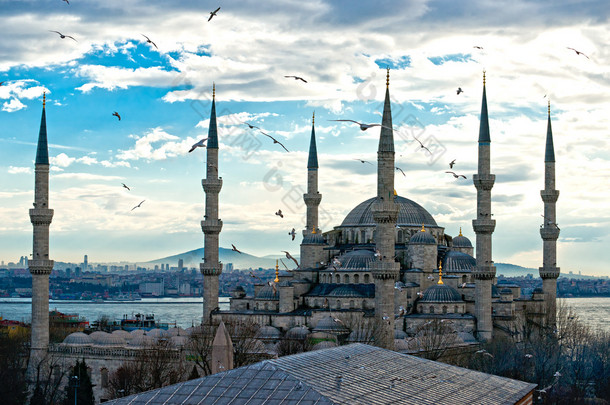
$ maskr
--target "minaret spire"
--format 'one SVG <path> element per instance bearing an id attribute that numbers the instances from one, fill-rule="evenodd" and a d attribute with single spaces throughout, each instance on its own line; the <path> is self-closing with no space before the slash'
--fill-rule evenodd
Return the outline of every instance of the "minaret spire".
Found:
<path id="1" fill-rule="evenodd" d="M 54 265 L 54 261 L 49 259 L 49 228 L 55 211 L 49 208 L 49 164 L 46 119 L 46 95 L 43 94 L 43 107 L 35 163 L 35 177 L 34 208 L 29 210 L 29 214 L 33 228 L 33 248 L 32 259 L 28 261 L 29 270 L 32 275 L 32 320 L 31 343 L 31 355 L 38 359 L 46 351 L 49 341 L 49 304 L 48 300 L 49 290 L 49 277 Z"/>
<path id="2" fill-rule="evenodd" d="M 557 279 L 560 273 L 560 268 L 556 266 L 557 259 L 556 254 L 556 244 L 560 231 L 556 221 L 556 202 L 559 196 L 559 191 L 555 189 L 555 160 L 551 122 L 550 100 L 548 103 L 548 117 L 546 141 L 545 156 L 545 189 L 541 191 L 541 197 L 544 203 L 544 222 L 540 232 L 543 243 L 543 266 L 539 268 L 540 275 L 543 280 L 543 286 L 544 296 L 548 318 L 549 326 L 554 327 L 556 322 L 556 301 Z"/>
<path id="3" fill-rule="evenodd" d="M 219 276 L 222 271 L 222 265 L 219 260 L 219 235 L 223 224 L 219 217 L 219 193 L 222 187 L 222 178 L 218 178 L 218 140 L 215 101 L 215 84 L 213 84 L 213 95 L 206 152 L 207 156 L 206 163 L 206 178 L 201 180 L 205 196 L 205 211 L 204 220 L 200 222 L 204 236 L 204 262 L 200 264 L 200 270 L 204 277 L 203 294 L 203 316 L 202 323 L 212 323 L 211 312 L 218 308 Z"/>
<path id="4" fill-rule="evenodd" d="M 386 79 L 386 89 L 378 150 L 378 172 L 377 197 L 371 208 L 373 217 L 376 224 L 376 248 L 379 252 L 379 260 L 372 262 L 370 266 L 375 285 L 375 318 L 380 331 L 380 339 L 379 346 L 392 350 L 394 346 L 393 322 L 394 316 L 394 285 L 399 276 L 400 264 L 395 261 L 395 230 L 399 207 L 395 202 L 394 187 L 395 157 L 392 124 L 391 107 L 389 91 L 389 68 Z"/>
<path id="5" fill-rule="evenodd" d="M 483 71 L 483 90 L 478 143 L 478 173 L 473 176 L 473 182 L 477 190 L 477 217 L 473 222 L 473 228 L 476 234 L 476 268 L 472 275 L 475 280 L 475 316 L 477 320 L 477 332 L 479 339 L 485 341 L 491 339 L 493 330 L 491 294 L 491 288 L 496 271 L 492 258 L 492 234 L 495 228 L 495 220 L 491 219 L 491 190 L 495 181 L 495 175 L 490 173 L 490 136 L 487 105 L 485 71 Z"/>

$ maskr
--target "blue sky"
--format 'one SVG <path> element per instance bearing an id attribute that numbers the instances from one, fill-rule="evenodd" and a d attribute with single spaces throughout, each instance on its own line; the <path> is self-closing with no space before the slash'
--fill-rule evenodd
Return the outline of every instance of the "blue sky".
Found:
<path id="1" fill-rule="evenodd" d="M 31 252 L 31 226 L 27 211 L 33 199 L 33 161 L 40 120 L 42 91 L 47 91 L 47 121 L 52 165 L 50 206 L 56 211 L 51 228 L 51 258 L 79 262 L 86 253 L 92 261 L 143 261 L 202 247 L 201 221 L 205 207 L 201 181 L 204 170 L 204 150 L 187 153 L 190 146 L 207 134 L 212 82 L 217 85 L 217 110 L 220 135 L 221 217 L 224 222 L 220 246 L 238 245 L 241 250 L 260 256 L 286 250 L 298 253 L 298 241 L 290 242 L 287 231 L 304 227 L 303 193 L 306 183 L 306 161 L 312 114 L 315 110 L 319 157 L 322 224 L 324 231 L 338 225 L 353 207 L 376 192 L 375 166 L 358 163 L 355 159 L 376 160 L 378 129 L 361 130 L 328 120 L 349 118 L 364 122 L 380 122 L 386 66 L 391 67 L 391 92 L 398 165 L 407 175 L 396 174 L 397 193 L 423 205 L 450 236 L 460 229 L 475 242 L 470 220 L 475 217 L 476 194 L 470 177 L 475 170 L 483 69 L 487 71 L 487 91 L 492 143 L 492 171 L 498 178 L 492 193 L 492 210 L 497 221 L 493 250 L 494 260 L 532 267 L 541 266 L 540 214 L 547 99 L 551 99 L 557 170 L 559 242 L 558 265 L 565 271 L 609 275 L 605 251 L 610 239 L 608 210 L 610 95 L 608 9 L 604 1 L 572 2 L 456 2 L 420 0 L 371 2 L 357 1 L 180 2 L 170 6 L 164 1 L 30 1 L 0 0 L 4 36 L 0 37 L 0 179 L 0 260 L 13 261 Z M 283 141 L 290 154 L 246 129 L 243 120 L 259 126 Z M 439 148 L 433 159 L 419 151 L 410 133 Z M 457 158 L 456 170 L 469 178 L 457 182 L 443 171 Z M 49 29 L 73 36 L 79 42 L 61 38 Z M 284 75 L 303 76 L 309 83 L 286 79 Z M 207 23 L 209 12 L 220 6 L 219 15 Z M 272 214 L 280 208 L 287 214 L 283 221 Z M 577 55 L 566 47 L 577 48 L 591 59 Z M 147 43 L 142 33 L 152 38 L 158 49 Z M 142 200 L 147 200 L 138 210 L 129 210 Z M 110 114 L 120 112 L 121 122 Z"/>

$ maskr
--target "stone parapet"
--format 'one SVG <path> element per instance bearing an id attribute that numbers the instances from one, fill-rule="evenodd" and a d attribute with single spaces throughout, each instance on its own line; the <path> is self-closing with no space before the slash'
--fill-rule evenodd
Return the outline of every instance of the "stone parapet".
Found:
<path id="1" fill-rule="evenodd" d="M 223 224 L 222 220 L 218 219 L 206 219 L 201 221 L 201 227 L 204 234 L 219 234 L 222 228 Z"/>
<path id="2" fill-rule="evenodd" d="M 495 229 L 496 221 L 492 219 L 474 219 L 476 220 L 472 220 L 473 226 L 475 233 L 489 234 L 493 233 L 494 229 Z"/>
<path id="3" fill-rule="evenodd" d="M 52 221 L 54 213 L 54 209 L 42 208 L 35 208 L 29 210 L 29 214 L 32 225 L 49 225 Z"/>
<path id="4" fill-rule="evenodd" d="M 556 279 L 559 277 L 560 273 L 560 267 L 551 266 L 549 267 L 539 267 L 539 273 L 541 278 L 544 279 Z"/>
<path id="5" fill-rule="evenodd" d="M 557 240 L 560 232 L 559 228 L 553 225 L 551 225 L 540 228 L 540 234 L 543 240 L 551 240 L 549 241 Z"/>
<path id="6" fill-rule="evenodd" d="M 495 182 L 495 175 L 493 174 L 474 174 L 473 177 L 473 183 L 477 189 L 487 190 L 491 190 L 492 189 Z"/>
<path id="7" fill-rule="evenodd" d="M 391 279 L 398 279 L 400 272 L 400 263 L 392 261 L 375 261 L 370 263 L 369 267 L 372 273 L 373 278 L 382 280 Z"/>
<path id="8" fill-rule="evenodd" d="M 476 279 L 483 280 L 487 280 L 492 279 L 494 278 L 496 274 L 496 270 L 495 266 L 491 265 L 477 265 L 477 266 L 471 273 L 472 277 Z"/>
<path id="9" fill-rule="evenodd" d="M 218 262 L 213 263 L 203 262 L 205 263 L 200 263 L 200 269 L 201 273 L 205 276 L 219 276 L 222 272 L 222 263 Z"/>
<path id="10" fill-rule="evenodd" d="M 28 262 L 28 267 L 31 274 L 36 275 L 49 275 L 52 270 L 54 265 L 54 261 L 50 260 L 30 259 Z"/>
<path id="11" fill-rule="evenodd" d="M 323 196 L 319 193 L 307 193 L 302 195 L 305 203 L 307 206 L 314 205 L 319 205 Z"/>
<path id="12" fill-rule="evenodd" d="M 202 186 L 205 193 L 214 193 L 218 194 L 220 192 L 223 183 L 222 178 L 214 179 L 209 179 L 205 178 L 207 179 L 202 179 Z"/>
<path id="13" fill-rule="evenodd" d="M 559 190 L 541 190 L 541 197 L 544 203 L 554 203 L 558 200 L 559 194 Z"/>

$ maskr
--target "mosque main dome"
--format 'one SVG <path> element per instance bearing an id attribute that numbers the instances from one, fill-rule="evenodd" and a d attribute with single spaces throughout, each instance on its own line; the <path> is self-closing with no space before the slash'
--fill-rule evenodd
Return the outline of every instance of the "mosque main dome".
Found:
<path id="1" fill-rule="evenodd" d="M 399 212 L 397 222 L 397 226 L 420 226 L 423 224 L 427 227 L 438 227 L 437 223 L 429 212 L 419 204 L 409 199 L 399 196 L 395 196 L 394 200 L 399 206 Z M 375 226 L 371 208 L 377 197 L 373 197 L 361 203 L 351 210 L 342 222 L 341 227 L 352 227 Z"/>

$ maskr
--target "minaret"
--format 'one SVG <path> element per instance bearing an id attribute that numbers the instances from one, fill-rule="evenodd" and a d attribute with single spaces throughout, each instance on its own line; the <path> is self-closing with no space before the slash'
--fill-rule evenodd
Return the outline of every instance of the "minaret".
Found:
<path id="1" fill-rule="evenodd" d="M 203 316 L 202 323 L 211 323 L 211 312 L 218 308 L 219 276 L 222 271 L 222 265 L 219 260 L 219 234 L 222 228 L 222 221 L 218 218 L 219 202 L 218 195 L 222 187 L 222 178 L 218 178 L 218 140 L 215 103 L 215 85 L 214 85 L 207 146 L 206 179 L 202 179 L 202 185 L 206 196 L 204 220 L 200 222 L 204 236 L 204 262 L 200 264 L 200 270 L 203 275 Z"/>
<path id="2" fill-rule="evenodd" d="M 312 127 L 307 167 L 307 193 L 303 194 L 303 198 L 306 205 L 306 226 L 302 233 L 304 237 L 301 246 L 301 260 L 300 267 L 303 271 L 296 273 L 296 277 L 302 277 L 312 279 L 314 274 L 307 269 L 315 269 L 319 263 L 325 259 L 323 248 L 325 243 L 318 225 L 318 208 L 321 201 L 322 197 L 318 190 L 318 163 L 316 142 L 315 135 L 315 111 L 312 118 Z"/>
<path id="3" fill-rule="evenodd" d="M 476 269 L 472 274 L 475 281 L 475 316 L 477 320 L 477 336 L 481 341 L 491 340 L 493 327 L 491 293 L 492 282 L 495 276 L 496 270 L 492 260 L 492 234 L 495 228 L 495 221 L 491 217 L 491 190 L 495 181 L 495 175 L 490 174 L 490 138 L 485 83 L 485 72 L 483 72 L 483 91 L 480 121 L 478 156 L 478 173 L 473 175 L 473 182 L 477 190 L 477 217 L 473 222 L 473 228 L 476 235 Z"/>
<path id="4" fill-rule="evenodd" d="M 395 157 L 389 89 L 389 70 L 388 68 L 384 106 L 378 151 L 378 187 L 376 200 L 371 207 L 373 218 L 376 224 L 376 248 L 379 254 L 379 260 L 372 262 L 370 266 L 375 284 L 375 316 L 379 331 L 379 341 L 375 343 L 381 347 L 392 350 L 394 346 L 394 287 L 400 271 L 400 263 L 395 261 L 395 229 L 399 207 L 394 201 L 394 187 Z"/>
<path id="5" fill-rule="evenodd" d="M 556 202 L 559 195 L 559 191 L 555 189 L 555 161 L 550 111 L 550 100 L 548 106 L 548 119 L 546 140 L 545 161 L 545 189 L 541 191 L 541 196 L 544 203 L 544 223 L 540 231 L 541 236 L 543 240 L 543 267 L 538 268 L 543 282 L 544 297 L 549 317 L 550 326 L 554 326 L 556 322 L 556 301 L 557 279 L 560 273 L 560 269 L 556 265 L 556 244 L 560 231 L 556 223 Z"/>
<path id="6" fill-rule="evenodd" d="M 34 208 L 29 210 L 30 219 L 33 226 L 33 252 L 32 259 L 27 263 L 32 276 L 32 317 L 31 340 L 31 352 L 33 356 L 42 355 L 49 345 L 49 277 L 54 265 L 54 261 L 49 259 L 49 228 L 52 221 L 54 210 L 49 208 L 49 164 L 45 108 L 46 98 L 43 93 L 43 106 L 35 164 L 35 195 Z"/>

